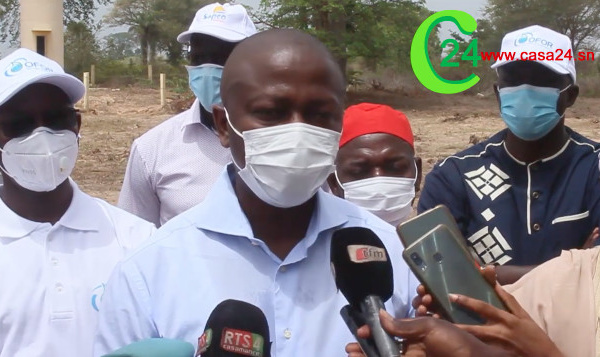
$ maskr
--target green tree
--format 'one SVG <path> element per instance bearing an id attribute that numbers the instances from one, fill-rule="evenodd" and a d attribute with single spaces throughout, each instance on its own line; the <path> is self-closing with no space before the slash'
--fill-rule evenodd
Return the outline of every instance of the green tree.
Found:
<path id="1" fill-rule="evenodd" d="M 120 60 L 134 56 L 139 56 L 140 52 L 137 40 L 135 35 L 128 32 L 121 32 L 108 35 L 104 38 L 101 50 L 103 57 L 115 60 Z"/>
<path id="2" fill-rule="evenodd" d="M 180 33 L 188 29 L 198 9 L 210 3 L 214 3 L 214 0 L 180 0 L 176 1 L 168 0 L 156 0 L 154 10 L 158 14 L 159 22 L 158 21 L 159 33 L 158 46 L 160 50 L 165 52 L 169 63 L 173 65 L 178 65 L 182 58 L 182 45 L 176 39 Z"/>
<path id="3" fill-rule="evenodd" d="M 95 25 L 94 20 L 95 13 L 100 5 L 105 5 L 110 4 L 113 0 L 64 0 L 64 21 L 65 25 L 71 22 L 82 22 L 91 28 Z M 9 42 L 14 45 L 18 43 L 19 39 L 19 0 L 0 0 L 0 41 L 5 42 Z"/>
<path id="4" fill-rule="evenodd" d="M 85 22 L 70 22 L 67 26 L 65 33 L 65 70 L 68 72 L 78 76 L 90 67 L 90 65 L 94 63 L 98 52 L 98 47 L 95 34 Z"/>
<path id="5" fill-rule="evenodd" d="M 134 33 L 138 39 L 140 47 L 142 64 L 147 65 L 149 60 L 152 64 L 155 58 L 160 34 L 159 25 L 159 15 L 154 7 L 157 0 L 116 0 L 114 7 L 106 17 L 107 22 L 115 26 L 128 25 L 130 32 Z"/>
<path id="6" fill-rule="evenodd" d="M 535 24 L 547 27 L 569 36 L 573 44 L 574 52 L 585 47 L 590 48 L 595 47 L 596 39 L 600 29 L 600 0 L 523 0 L 519 1 L 509 0 L 490 0 L 485 10 L 485 14 L 490 23 L 489 32 L 485 35 L 491 41 L 483 47 L 487 50 L 499 50 L 502 36 L 513 30 Z"/>
<path id="7" fill-rule="evenodd" d="M 297 28 L 308 32 L 319 38 L 330 48 L 341 67 L 345 70 L 349 59 L 363 57 L 371 67 L 394 64 L 409 69 L 410 42 L 419 25 L 430 13 L 426 8 L 423 0 L 281 0 L 274 1 L 261 0 L 260 12 L 254 15 L 260 23 L 272 28 Z M 437 31 L 432 37 L 436 39 Z"/>

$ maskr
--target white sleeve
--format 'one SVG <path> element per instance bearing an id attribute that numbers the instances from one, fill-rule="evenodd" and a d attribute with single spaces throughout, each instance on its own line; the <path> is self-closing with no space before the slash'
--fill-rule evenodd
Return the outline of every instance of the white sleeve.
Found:
<path id="1" fill-rule="evenodd" d="M 132 145 L 123 183 L 118 202 L 119 207 L 143 219 L 152 223 L 157 227 L 160 227 L 160 201 L 156 193 L 154 186 L 151 181 L 151 175 L 138 149 L 136 140 Z"/>
<path id="2" fill-rule="evenodd" d="M 93 356 L 103 356 L 136 341 L 149 338 L 158 338 L 159 334 L 151 318 L 150 296 L 146 286 L 137 269 L 129 260 L 118 265 L 114 270 L 107 284 L 99 314 L 99 318 L 94 345 Z"/>

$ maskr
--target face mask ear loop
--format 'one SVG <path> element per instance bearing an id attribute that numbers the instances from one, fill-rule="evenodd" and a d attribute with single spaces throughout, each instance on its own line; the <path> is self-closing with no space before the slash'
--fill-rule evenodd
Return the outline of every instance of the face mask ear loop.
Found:
<path id="1" fill-rule="evenodd" d="M 235 133 L 237 135 L 242 138 L 243 138 L 243 135 L 232 125 L 228 112 L 226 108 L 224 108 L 225 113 L 228 124 Z M 242 168 L 236 162 L 233 155 L 231 155 L 232 161 L 238 170 L 242 170 Z"/>
<path id="2" fill-rule="evenodd" d="M 562 93 L 571 87 L 573 84 L 569 84 L 568 86 L 558 92 L 560 93 L 558 94 Z"/>
<path id="3" fill-rule="evenodd" d="M 4 167 L 4 163 L 0 164 L 0 170 L 6 174 L 8 176 L 14 180 L 14 176 L 9 173 L 8 172 Z M 4 153 L 5 152 L 1 147 L 0 149 L 0 153 Z"/>
<path id="4" fill-rule="evenodd" d="M 563 89 L 559 91 L 559 96 L 565 91 L 570 88 L 573 84 L 572 83 L 570 84 L 566 87 Z M 564 119 L 566 113 L 564 113 L 562 114 L 560 119 Z"/>
<path id="5" fill-rule="evenodd" d="M 419 171 L 418 173 L 418 168 L 416 162 L 416 161 L 413 157 L 413 161 L 415 168 L 415 177 L 413 179 L 415 182 L 415 184 L 418 176 Z"/>
<path id="6" fill-rule="evenodd" d="M 334 175 L 337 183 L 342 190 L 344 189 L 344 186 L 339 179 L 338 174 L 336 169 L 334 172 Z"/>

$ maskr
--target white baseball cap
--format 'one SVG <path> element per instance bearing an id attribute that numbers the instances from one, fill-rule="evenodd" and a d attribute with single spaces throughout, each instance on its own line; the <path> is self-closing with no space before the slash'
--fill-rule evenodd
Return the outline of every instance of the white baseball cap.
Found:
<path id="1" fill-rule="evenodd" d="M 73 76 L 65 73 L 63 69 L 59 64 L 52 60 L 28 49 L 20 48 L 4 58 L 0 62 L 0 105 L 4 104 L 23 89 L 28 86 L 35 83 L 45 83 L 55 85 L 64 91 L 70 99 L 71 103 L 75 104 L 82 98 L 85 93 L 85 89 L 84 85 L 80 80 Z"/>
<path id="2" fill-rule="evenodd" d="M 193 21 L 188 30 L 181 33 L 177 38 L 178 42 L 183 43 L 188 43 L 192 34 L 204 34 L 215 37 L 228 42 L 238 42 L 256 33 L 256 27 L 248 15 L 245 8 L 241 5 L 232 5 L 228 3 L 222 4 L 216 3 L 205 6 L 198 10 Z"/>
<path id="3" fill-rule="evenodd" d="M 562 53 L 561 60 L 534 60 L 560 74 L 569 74 L 575 83 L 576 77 L 576 73 L 575 64 L 573 59 L 576 55 L 572 50 L 571 40 L 567 36 L 547 28 L 538 25 L 534 25 L 522 29 L 511 32 L 505 35 L 502 41 L 501 52 L 504 57 L 496 61 L 491 67 L 495 69 L 505 64 L 519 60 L 522 53 L 528 53 L 527 59 L 531 52 L 544 53 L 553 52 L 555 58 Z M 505 55 L 512 52 L 516 53 L 513 60 L 507 60 Z M 564 57 L 570 51 L 571 59 Z"/>

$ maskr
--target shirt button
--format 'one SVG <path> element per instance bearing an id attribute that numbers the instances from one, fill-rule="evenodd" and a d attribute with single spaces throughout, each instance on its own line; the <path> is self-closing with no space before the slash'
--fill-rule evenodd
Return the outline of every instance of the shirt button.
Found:
<path id="1" fill-rule="evenodd" d="M 60 293 L 61 292 L 63 291 L 63 285 L 59 283 L 58 282 L 55 286 L 56 291 Z"/>
<path id="2" fill-rule="evenodd" d="M 287 268 L 286 266 L 281 266 L 279 269 L 280 272 L 286 272 Z"/>
<path id="3" fill-rule="evenodd" d="M 290 339 L 292 335 L 291 330 L 287 329 L 285 329 L 283 334 L 286 339 Z"/>
<path id="4" fill-rule="evenodd" d="M 51 260 L 51 263 L 53 266 L 57 266 L 59 262 L 57 261 L 59 260 L 53 257 Z"/>
<path id="5" fill-rule="evenodd" d="M 254 246 L 259 246 L 259 243 L 255 241 L 253 241 L 250 243 Z"/>
<path id="6" fill-rule="evenodd" d="M 536 223 L 533 226 L 533 230 L 537 232 L 537 230 L 538 232 L 541 228 L 540 224 Z"/>
<path id="7" fill-rule="evenodd" d="M 532 198 L 534 199 L 538 199 L 540 197 L 540 193 L 538 191 L 534 191 L 532 194 Z"/>

